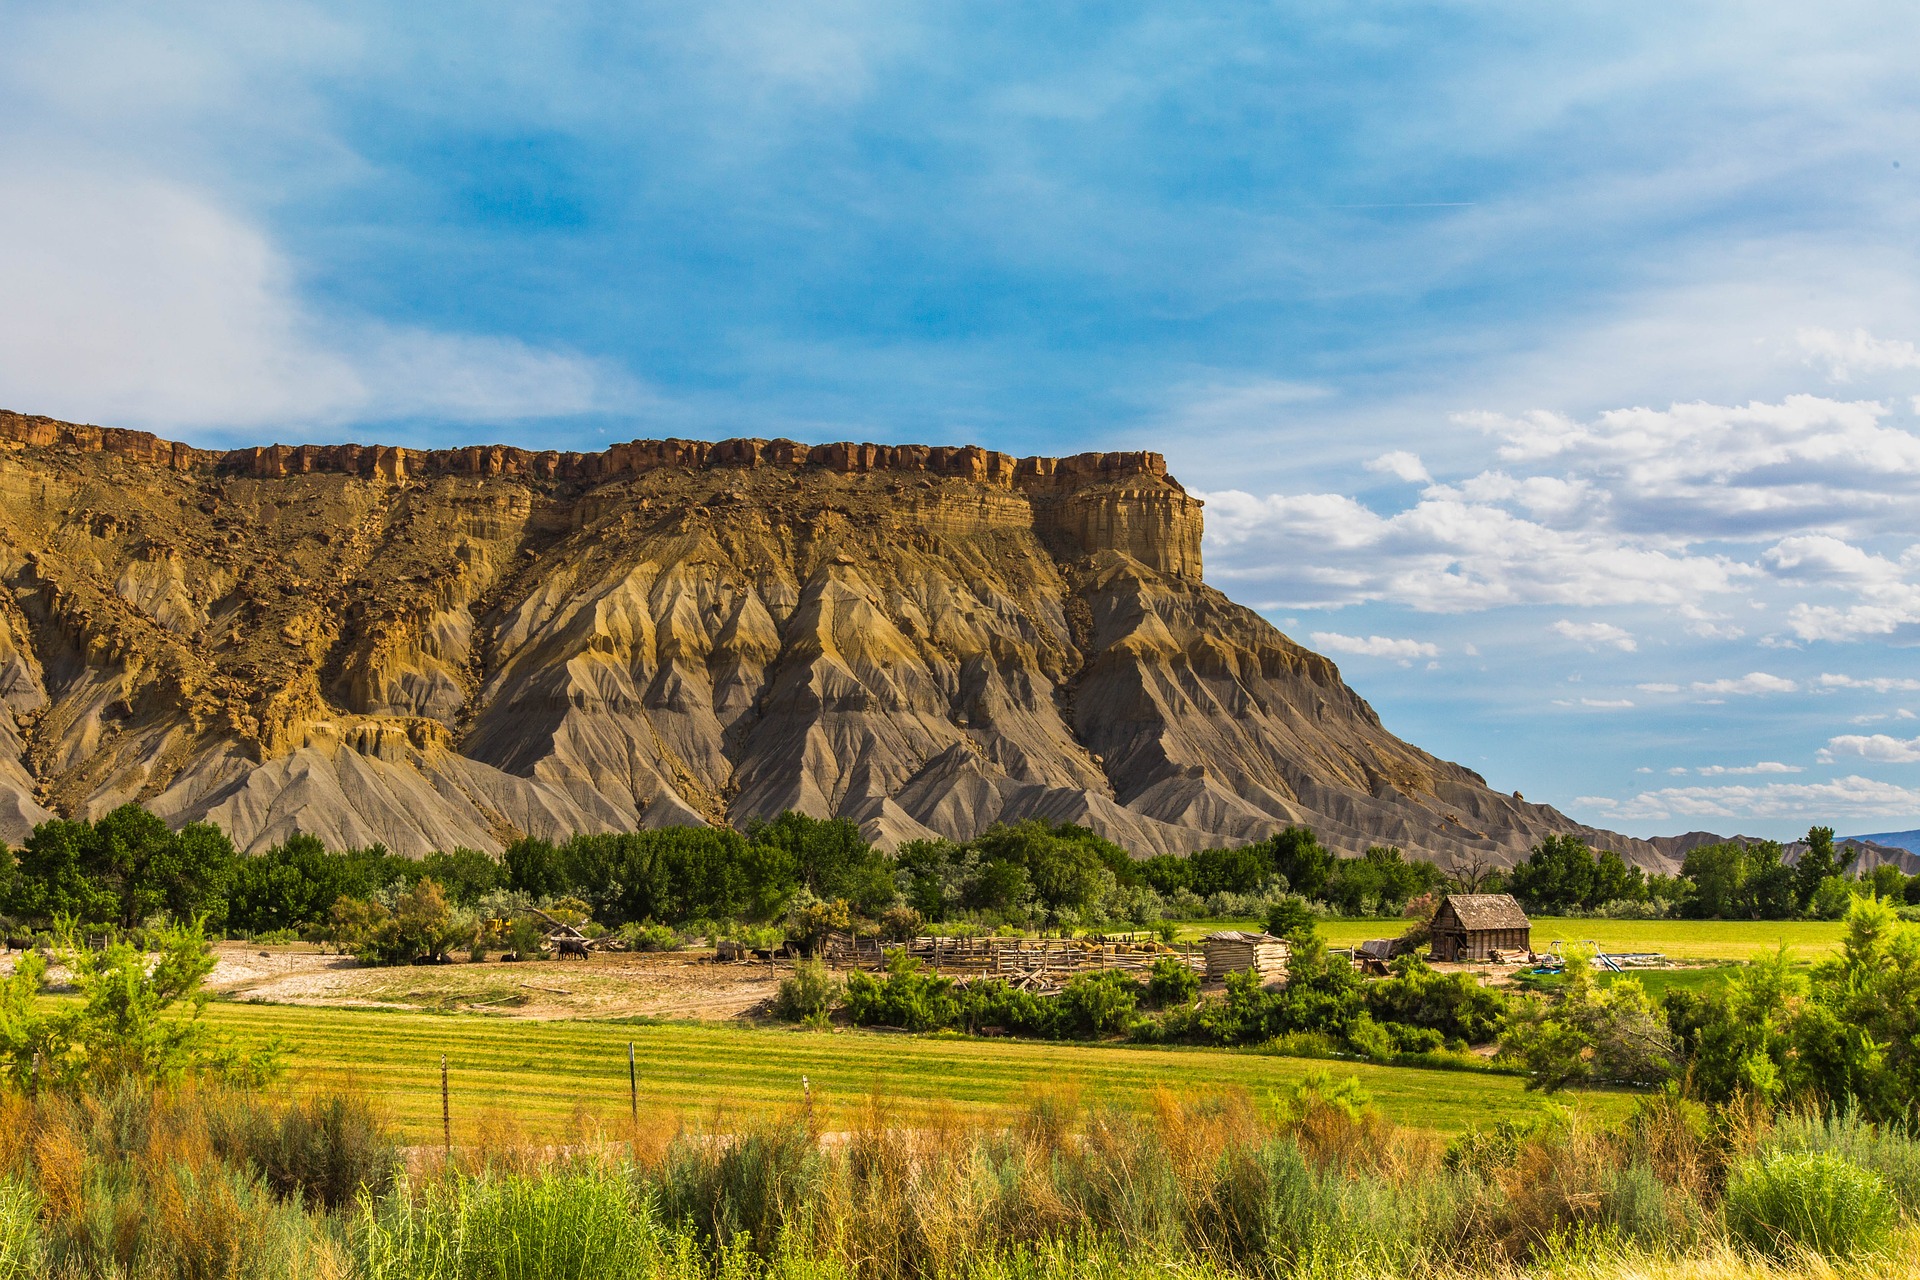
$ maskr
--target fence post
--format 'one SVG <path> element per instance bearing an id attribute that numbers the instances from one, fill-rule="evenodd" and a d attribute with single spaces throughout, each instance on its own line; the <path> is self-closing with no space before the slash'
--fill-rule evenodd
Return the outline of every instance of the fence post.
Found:
<path id="1" fill-rule="evenodd" d="M 443 1052 L 441 1056 L 441 1083 L 443 1130 L 443 1149 L 446 1160 L 451 1161 L 450 1105 L 447 1055 Z"/>
<path id="2" fill-rule="evenodd" d="M 637 1128 L 637 1069 L 635 1059 L 635 1049 L 634 1042 L 630 1040 L 629 1045 L 630 1106 L 631 1116 L 633 1123 Z"/>

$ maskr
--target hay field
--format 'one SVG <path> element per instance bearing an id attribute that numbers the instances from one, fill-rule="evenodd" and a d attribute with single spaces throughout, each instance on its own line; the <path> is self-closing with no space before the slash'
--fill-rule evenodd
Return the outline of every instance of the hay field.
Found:
<path id="1" fill-rule="evenodd" d="M 799 1104 L 804 1074 L 820 1108 L 850 1108 L 878 1090 L 888 1098 L 903 1124 L 916 1124 L 943 1105 L 962 1118 L 987 1120 L 1010 1115 L 1047 1091 L 1129 1106 L 1143 1104 L 1157 1087 L 1186 1092 L 1243 1088 L 1259 1099 L 1319 1067 L 1357 1076 L 1389 1115 L 1401 1122 L 1453 1133 L 1542 1106 L 1516 1076 L 1291 1059 L 1241 1051 L 1110 1046 L 843 1031 L 823 1033 L 758 1027 L 678 1023 L 644 1025 L 222 1003 L 209 1007 L 208 1019 L 250 1041 L 280 1035 L 295 1046 L 290 1075 L 295 1085 L 352 1083 L 378 1096 L 417 1143 L 440 1141 L 439 1055 L 448 1054 L 456 1140 L 503 1112 L 536 1131 L 565 1132 L 576 1109 L 622 1119 L 628 1108 L 627 1044 L 634 1042 L 643 1110 L 694 1119 L 710 1118 L 716 1106 L 736 1115 L 767 1112 Z M 1610 1121 L 1631 1109 L 1630 1095 L 1594 1092 L 1578 1102 Z"/>

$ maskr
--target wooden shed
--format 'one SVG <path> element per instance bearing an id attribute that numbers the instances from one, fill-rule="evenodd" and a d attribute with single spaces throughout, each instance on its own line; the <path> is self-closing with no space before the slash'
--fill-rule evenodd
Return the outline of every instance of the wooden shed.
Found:
<path id="1" fill-rule="evenodd" d="M 1267 934 L 1241 931 L 1221 931 L 1209 935 L 1203 940 L 1207 980 L 1223 980 L 1228 974 L 1253 969 L 1264 981 L 1285 976 L 1291 949 L 1287 941 Z"/>
<path id="2" fill-rule="evenodd" d="M 1431 959 L 1443 961 L 1485 961 L 1494 950 L 1531 951 L 1530 922 L 1517 901 L 1509 894 L 1453 894 L 1443 900 L 1431 923 Z"/>

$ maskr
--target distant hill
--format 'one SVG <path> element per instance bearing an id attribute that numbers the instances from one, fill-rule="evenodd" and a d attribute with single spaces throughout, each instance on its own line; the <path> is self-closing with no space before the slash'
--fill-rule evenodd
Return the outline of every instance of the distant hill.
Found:
<path id="1" fill-rule="evenodd" d="M 1865 834 L 1845 837 L 1841 840 L 1903 849 L 1913 854 L 1920 854 L 1920 829 L 1896 832 Z"/>

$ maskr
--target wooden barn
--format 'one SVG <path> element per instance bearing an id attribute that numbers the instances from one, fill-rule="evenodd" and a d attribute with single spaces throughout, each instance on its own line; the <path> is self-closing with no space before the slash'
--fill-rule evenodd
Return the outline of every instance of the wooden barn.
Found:
<path id="1" fill-rule="evenodd" d="M 1443 900 L 1431 923 L 1431 959 L 1458 962 L 1488 960 L 1495 951 L 1531 951 L 1530 922 L 1517 901 L 1509 894 L 1453 894 Z"/>
<path id="2" fill-rule="evenodd" d="M 1291 947 L 1285 940 L 1262 933 L 1238 931 L 1222 931 L 1208 935 L 1203 941 L 1206 968 L 1205 977 L 1210 981 L 1225 979 L 1228 974 L 1252 969 L 1265 981 L 1285 977 Z"/>

